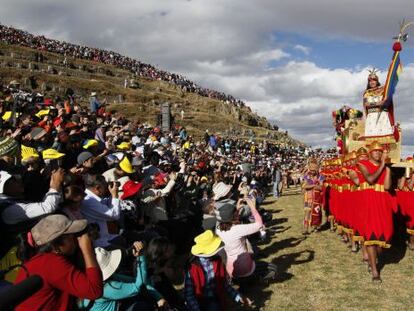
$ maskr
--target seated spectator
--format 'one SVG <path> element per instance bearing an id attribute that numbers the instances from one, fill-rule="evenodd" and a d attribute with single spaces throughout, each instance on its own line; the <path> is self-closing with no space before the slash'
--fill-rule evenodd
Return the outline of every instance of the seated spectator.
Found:
<path id="1" fill-rule="evenodd" d="M 197 243 L 192 247 L 191 252 L 194 256 L 191 260 L 185 274 L 185 286 L 184 293 L 187 304 L 187 308 L 192 311 L 195 310 L 227 310 L 225 292 L 230 295 L 231 299 L 246 305 L 252 305 L 250 299 L 246 297 L 242 297 L 230 284 L 225 268 L 218 253 L 222 250 L 224 246 L 221 239 L 213 234 L 212 230 L 208 230 L 193 239 Z"/>
<path id="2" fill-rule="evenodd" d="M 71 169 L 71 173 L 76 174 L 85 174 L 91 172 L 95 163 L 95 158 L 92 153 L 88 151 L 85 151 L 80 153 L 77 157 L 77 166 Z"/>
<path id="3" fill-rule="evenodd" d="M 142 200 L 141 200 L 144 205 L 143 207 L 145 216 L 149 218 L 152 223 L 156 223 L 159 221 L 163 221 L 168 220 L 168 216 L 167 211 L 165 198 L 173 189 L 175 183 L 176 175 L 174 172 L 169 175 L 165 173 L 157 173 L 154 177 L 152 184 L 142 195 Z"/>
<path id="4" fill-rule="evenodd" d="M 94 300 L 102 296 L 103 285 L 102 274 L 98 265 L 90 238 L 87 233 L 82 233 L 88 224 L 86 220 L 71 221 L 65 215 L 49 215 L 38 222 L 28 234 L 27 240 L 23 241 L 20 250 L 20 255 L 24 263 L 20 270 L 15 283 L 20 283 L 30 275 L 39 275 L 43 280 L 42 288 L 18 306 L 15 310 L 47 310 L 54 311 L 58 310 L 65 311 L 74 309 L 74 301 L 75 297 L 85 298 Z M 79 247 L 85 267 L 84 271 L 79 269 L 69 260 Z"/>
<path id="5" fill-rule="evenodd" d="M 254 218 L 255 222 L 248 224 L 239 224 L 239 215 L 235 205 L 228 203 L 223 205 L 216 211 L 216 215 L 218 223 L 216 231 L 217 235 L 222 239 L 225 245 L 226 259 L 226 268 L 230 276 L 235 277 L 243 277 L 251 275 L 255 269 L 255 263 L 252 257 L 251 250 L 247 246 L 247 236 L 259 232 L 259 231 L 263 225 L 262 220 L 256 208 L 255 202 L 249 199 L 245 199 L 248 205 Z"/>
<path id="6" fill-rule="evenodd" d="M 82 305 L 92 311 L 105 310 L 109 311 L 124 310 L 155 310 L 151 304 L 151 300 L 147 301 L 139 297 L 144 291 L 148 292 L 152 299 L 156 301 L 157 307 L 162 308 L 167 306 L 167 302 L 154 288 L 150 283 L 147 274 L 147 263 L 145 257 L 142 253 L 143 247 L 143 243 L 139 242 L 134 242 L 132 249 L 132 254 L 136 259 L 136 276 L 134 277 L 117 273 L 117 271 L 121 262 L 122 254 L 121 250 L 106 251 L 105 249 L 99 247 L 95 249 L 98 263 L 102 271 L 104 284 L 102 297 L 93 301 L 87 299 L 82 302 Z"/>
<path id="7" fill-rule="evenodd" d="M 166 237 L 155 237 L 150 240 L 145 250 L 145 256 L 148 266 L 148 274 L 155 289 L 167 300 L 169 305 L 172 309 L 187 310 L 184 300 L 175 288 L 171 280 L 176 280 L 183 275 L 183 267 L 178 264 L 175 256 L 175 247 Z"/>

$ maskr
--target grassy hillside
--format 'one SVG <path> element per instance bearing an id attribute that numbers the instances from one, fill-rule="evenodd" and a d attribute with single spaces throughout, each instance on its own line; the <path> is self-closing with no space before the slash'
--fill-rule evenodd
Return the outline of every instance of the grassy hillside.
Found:
<path id="1" fill-rule="evenodd" d="M 160 105 L 165 102 L 170 102 L 176 123 L 187 127 L 191 134 L 199 138 L 206 129 L 225 135 L 230 132 L 235 136 L 249 137 L 253 136 L 260 140 L 264 139 L 288 143 L 293 145 L 302 144 L 283 133 L 272 130 L 267 120 L 250 111 L 248 107 L 239 108 L 222 102 L 192 93 L 182 92 L 179 87 L 163 81 L 155 81 L 140 77 L 133 77 L 131 72 L 109 65 L 79 59 L 67 58 L 67 65 L 63 64 L 65 58 L 61 55 L 46 52 L 42 52 L 44 62 L 35 62 L 35 50 L 23 47 L 0 44 L 0 79 L 4 84 L 14 80 L 19 80 L 23 87 L 35 90 L 50 96 L 63 95 L 67 88 L 73 88 L 78 95 L 80 103 L 87 103 L 90 92 L 97 91 L 101 99 L 105 98 L 111 104 L 110 108 L 126 115 L 130 118 L 155 124 L 157 115 L 160 111 Z M 124 79 L 136 81 L 140 85 L 138 89 L 124 88 Z M 182 119 L 180 113 L 183 109 L 185 117 Z"/>

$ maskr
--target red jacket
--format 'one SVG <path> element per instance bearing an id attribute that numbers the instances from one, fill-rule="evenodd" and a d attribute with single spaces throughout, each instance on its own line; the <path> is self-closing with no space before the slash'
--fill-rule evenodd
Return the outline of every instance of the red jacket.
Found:
<path id="1" fill-rule="evenodd" d="M 43 253 L 35 256 L 24 264 L 27 270 L 22 268 L 19 272 L 15 283 L 19 283 L 29 276 L 36 274 L 42 277 L 43 281 L 43 287 L 32 296 L 18 306 L 15 310 L 19 311 L 24 310 L 32 311 L 37 310 L 64 311 L 73 309 L 72 304 L 75 297 L 85 298 L 91 300 L 95 300 L 103 295 L 103 285 L 102 274 L 99 268 L 89 268 L 84 271 L 79 270 L 69 261 L 63 256 L 52 253 Z"/>
<path id="2" fill-rule="evenodd" d="M 225 305 L 226 307 L 225 288 L 225 268 L 222 262 L 220 257 L 215 258 L 210 260 L 212 260 L 215 278 L 216 283 L 215 294 L 218 299 L 223 310 L 226 310 Z M 197 300 L 202 301 L 204 297 L 203 295 L 205 283 L 205 278 L 204 271 L 200 263 L 193 262 L 189 268 L 189 272 L 193 286 L 195 295 Z"/>

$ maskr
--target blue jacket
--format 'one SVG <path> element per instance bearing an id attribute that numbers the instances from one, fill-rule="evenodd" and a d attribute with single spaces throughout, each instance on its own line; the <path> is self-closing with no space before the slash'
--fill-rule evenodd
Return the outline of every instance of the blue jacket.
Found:
<path id="1" fill-rule="evenodd" d="M 101 104 L 96 97 L 92 97 L 90 101 L 90 109 L 92 113 L 96 112 L 101 106 Z"/>
<path id="2" fill-rule="evenodd" d="M 118 305 L 120 300 L 132 297 L 138 295 L 141 285 L 145 285 L 149 292 L 158 302 L 162 297 L 156 289 L 151 285 L 147 275 L 147 264 L 144 256 L 139 256 L 137 259 L 137 274 L 135 278 L 134 277 L 118 274 L 112 275 L 105 283 L 102 297 L 94 301 L 91 311 L 114 311 L 118 310 Z M 85 299 L 83 302 L 83 306 L 87 306 L 90 301 Z"/>

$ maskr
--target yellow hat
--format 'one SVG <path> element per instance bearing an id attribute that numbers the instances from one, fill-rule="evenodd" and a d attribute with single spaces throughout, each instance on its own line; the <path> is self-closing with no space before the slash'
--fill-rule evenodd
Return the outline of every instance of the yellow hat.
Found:
<path id="1" fill-rule="evenodd" d="M 371 143 L 368 147 L 369 152 L 372 152 L 378 150 L 383 151 L 384 149 L 383 147 L 379 142 L 375 141 Z"/>
<path id="2" fill-rule="evenodd" d="M 38 118 L 39 118 L 45 115 L 48 115 L 50 111 L 49 109 L 44 109 L 42 110 L 41 110 L 35 114 Z"/>
<path id="3" fill-rule="evenodd" d="M 220 250 L 224 248 L 221 238 L 216 235 L 210 230 L 206 230 L 205 232 L 197 236 L 194 240 L 196 244 L 192 247 L 191 252 L 194 255 L 201 257 L 210 257 L 218 253 Z"/>
<path id="4" fill-rule="evenodd" d="M 357 158 L 357 153 L 354 151 L 353 151 L 349 153 L 348 156 L 348 160 L 352 160 Z"/>
<path id="5" fill-rule="evenodd" d="M 366 148 L 362 147 L 360 147 L 357 151 L 357 156 L 366 155 L 368 155 L 368 152 Z"/>
<path id="6" fill-rule="evenodd" d="M 200 181 L 203 182 L 204 181 L 208 182 L 208 178 L 206 176 L 202 176 L 204 177 L 201 177 Z"/>
<path id="7" fill-rule="evenodd" d="M 58 159 L 64 156 L 66 155 L 63 153 L 61 153 L 54 149 L 47 149 L 42 152 L 43 159 Z"/>
<path id="8" fill-rule="evenodd" d="M 7 111 L 3 114 L 2 118 L 5 122 L 6 121 L 10 119 L 12 115 L 12 111 Z"/>
<path id="9" fill-rule="evenodd" d="M 4 121 L 8 121 L 12 116 L 12 111 L 7 111 L 3 114 L 2 118 Z M 17 117 L 21 115 L 21 113 L 17 112 L 15 112 L 15 116 Z"/>
<path id="10" fill-rule="evenodd" d="M 121 150 L 129 150 L 131 148 L 131 144 L 128 142 L 122 142 L 121 144 L 117 145 L 117 148 Z"/>
<path id="11" fill-rule="evenodd" d="M 22 145 L 21 146 L 21 153 L 22 161 L 25 161 L 31 158 L 38 158 L 39 156 L 38 152 L 34 148 Z"/>
<path id="12" fill-rule="evenodd" d="M 88 141 L 87 139 L 83 145 L 84 150 L 85 149 L 88 149 L 89 147 L 96 146 L 98 145 L 98 141 L 94 139 L 88 139 Z"/>
<path id="13" fill-rule="evenodd" d="M 132 166 L 131 162 L 129 161 L 128 157 L 124 156 L 124 157 L 119 163 L 120 168 L 125 172 L 129 174 L 134 173 L 135 171 Z"/>

